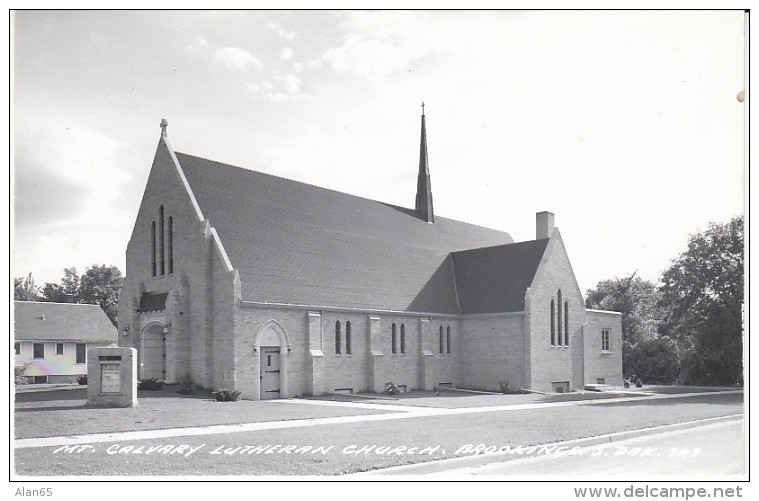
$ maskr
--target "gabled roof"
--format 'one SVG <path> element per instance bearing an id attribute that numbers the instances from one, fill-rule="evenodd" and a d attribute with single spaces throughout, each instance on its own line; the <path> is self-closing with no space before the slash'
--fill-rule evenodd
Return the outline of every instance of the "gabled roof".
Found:
<path id="1" fill-rule="evenodd" d="M 525 292 L 531 284 L 545 251 L 549 238 L 506 245 L 475 249 L 453 253 L 452 257 L 461 314 L 473 314 L 523 311 Z"/>
<path id="2" fill-rule="evenodd" d="M 467 249 L 511 243 L 513 239 L 506 233 L 440 217 L 432 225 L 418 218 L 412 210 L 224 164 L 181 153 L 175 154 L 203 214 L 216 229 L 233 266 L 240 274 L 243 300 L 261 302 L 431 313 L 459 313 L 450 253 Z"/>
<path id="3" fill-rule="evenodd" d="M 15 315 L 14 336 L 15 340 L 44 341 L 117 342 L 117 330 L 99 305 L 41 302 L 15 301 L 14 309 Z"/>

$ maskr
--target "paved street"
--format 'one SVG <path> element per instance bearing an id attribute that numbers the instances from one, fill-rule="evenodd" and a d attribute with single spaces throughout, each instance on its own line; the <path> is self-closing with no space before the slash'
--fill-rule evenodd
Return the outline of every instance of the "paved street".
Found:
<path id="1" fill-rule="evenodd" d="M 656 476 L 698 480 L 715 480 L 746 473 L 744 432 L 742 419 L 728 422 L 707 425 L 685 430 L 661 433 L 602 445 L 559 451 L 548 452 L 528 458 L 497 462 L 479 466 L 452 469 L 428 475 L 434 477 L 456 478 L 478 476 L 505 476 L 511 478 L 546 476 L 576 480 L 595 479 L 650 480 Z"/>
<path id="2" fill-rule="evenodd" d="M 740 390 L 691 394 L 639 396 L 582 400 L 528 399 L 500 395 L 451 397 L 448 407 L 440 406 L 444 399 L 433 394 L 395 401 L 339 401 L 304 399 L 227 403 L 169 395 L 143 398 L 138 407 L 127 409 L 94 409 L 66 400 L 17 402 L 16 430 L 24 433 L 14 441 L 14 470 L 21 476 L 116 476 L 321 475 L 342 475 L 369 471 L 384 472 L 384 468 L 446 463 L 449 458 L 471 459 L 471 447 L 521 447 L 623 433 L 677 423 L 740 417 L 743 412 L 743 396 Z M 675 467 L 671 475 L 676 476 L 684 470 Z M 550 470 L 545 473 L 551 478 L 560 473 Z M 708 438 L 709 444 L 723 438 Z"/>

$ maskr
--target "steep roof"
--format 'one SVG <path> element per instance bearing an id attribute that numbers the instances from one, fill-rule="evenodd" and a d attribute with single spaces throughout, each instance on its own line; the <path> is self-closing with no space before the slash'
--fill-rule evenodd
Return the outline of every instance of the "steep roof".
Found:
<path id="1" fill-rule="evenodd" d="M 525 292 L 532 282 L 543 255 L 549 239 L 541 239 L 532 241 L 475 249 L 453 253 L 452 257 L 461 314 L 470 314 L 523 311 Z"/>
<path id="2" fill-rule="evenodd" d="M 116 328 L 99 305 L 60 303 L 20 301 L 15 301 L 14 309 L 15 315 L 14 337 L 16 341 L 24 340 L 43 341 L 116 342 L 118 334 Z"/>
<path id="3" fill-rule="evenodd" d="M 450 252 L 513 242 L 510 234 L 441 217 L 435 217 L 435 224 L 429 224 L 415 215 L 414 211 L 351 195 L 224 164 L 177 152 L 177 159 L 204 215 L 216 229 L 233 266 L 240 274 L 243 299 L 248 301 L 435 313 L 459 313 Z"/>

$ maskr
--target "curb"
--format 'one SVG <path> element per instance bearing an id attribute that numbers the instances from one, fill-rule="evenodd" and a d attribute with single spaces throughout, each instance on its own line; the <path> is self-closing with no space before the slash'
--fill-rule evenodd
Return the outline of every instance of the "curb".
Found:
<path id="1" fill-rule="evenodd" d="M 481 454 L 477 455 L 446 459 L 357 473 L 351 476 L 415 475 L 422 475 L 443 472 L 454 469 L 477 466 L 493 463 L 522 459 L 531 456 L 526 456 L 510 454 Z M 676 431 L 694 428 L 701 426 L 744 419 L 744 414 L 731 415 L 709 418 L 693 421 L 627 431 L 545 444 L 541 444 L 537 447 L 585 447 L 610 443 L 659 433 Z"/>

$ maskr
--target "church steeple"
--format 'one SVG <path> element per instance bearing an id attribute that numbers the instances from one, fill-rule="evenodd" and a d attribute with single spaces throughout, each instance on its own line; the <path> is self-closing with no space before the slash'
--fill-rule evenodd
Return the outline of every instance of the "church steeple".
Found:
<path id="1" fill-rule="evenodd" d="M 422 103 L 421 128 L 420 155 L 415 209 L 418 217 L 430 223 L 434 223 L 434 218 L 433 203 L 427 151 L 426 130 L 424 108 L 424 103 Z"/>

